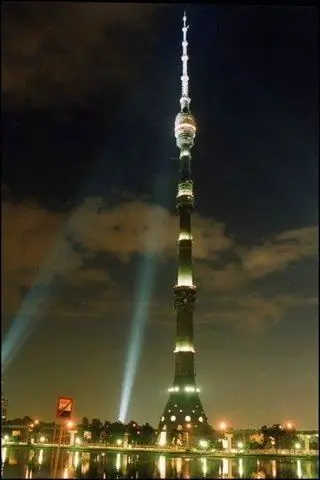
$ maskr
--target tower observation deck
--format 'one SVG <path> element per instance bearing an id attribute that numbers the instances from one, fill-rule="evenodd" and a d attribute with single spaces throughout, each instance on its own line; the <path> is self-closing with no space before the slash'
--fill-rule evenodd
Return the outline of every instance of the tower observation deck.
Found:
<path id="1" fill-rule="evenodd" d="M 193 322 L 193 315 L 196 299 L 196 287 L 193 281 L 192 258 L 192 247 L 193 241 L 191 225 L 191 218 L 195 206 L 191 165 L 191 150 L 194 144 L 196 133 L 196 123 L 190 109 L 189 82 L 188 71 L 187 36 L 186 13 L 183 18 L 182 65 L 180 110 L 175 120 L 175 136 L 177 146 L 180 150 L 180 168 L 176 202 L 180 223 L 178 242 L 178 270 L 177 283 L 173 289 L 173 305 L 176 312 L 176 337 L 174 353 L 175 357 L 175 372 L 172 386 L 168 389 L 169 397 L 159 424 L 159 443 L 169 443 L 175 438 L 183 444 L 188 443 L 200 426 L 207 424 L 207 419 L 199 397 L 199 389 L 196 385 L 194 361 L 195 350 L 194 345 Z"/>

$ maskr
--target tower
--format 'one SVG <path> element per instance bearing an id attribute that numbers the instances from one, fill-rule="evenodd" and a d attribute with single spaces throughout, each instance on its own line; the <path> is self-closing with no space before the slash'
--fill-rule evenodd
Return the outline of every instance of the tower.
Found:
<path id="1" fill-rule="evenodd" d="M 178 187 L 176 199 L 176 205 L 180 221 L 180 225 L 178 241 L 178 274 L 177 283 L 173 289 L 173 305 L 176 312 L 176 338 L 174 354 L 175 358 L 175 372 L 173 384 L 169 389 L 169 397 L 159 424 L 159 443 L 165 444 L 164 436 L 168 433 L 180 432 L 179 438 L 182 443 L 188 443 L 188 438 L 193 436 L 199 426 L 207 424 L 207 419 L 200 400 L 195 378 L 194 357 L 193 313 L 196 299 L 196 288 L 193 282 L 192 259 L 192 246 L 193 240 L 191 230 L 191 218 L 195 206 L 191 165 L 191 150 L 193 146 L 196 133 L 196 123 L 190 109 L 189 80 L 187 66 L 188 62 L 187 47 L 187 36 L 186 13 L 183 18 L 182 65 L 180 110 L 175 120 L 175 133 L 176 143 L 180 151 L 180 166 Z"/>

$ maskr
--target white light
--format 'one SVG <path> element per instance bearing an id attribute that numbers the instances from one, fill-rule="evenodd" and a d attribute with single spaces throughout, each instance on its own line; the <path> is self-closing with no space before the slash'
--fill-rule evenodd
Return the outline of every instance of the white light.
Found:
<path id="1" fill-rule="evenodd" d="M 243 448 L 243 443 L 242 442 L 238 442 L 237 446 L 240 450 L 241 449 Z"/>
<path id="2" fill-rule="evenodd" d="M 190 151 L 187 149 L 182 149 L 180 152 L 180 157 L 187 156 L 191 155 L 190 154 Z"/>
<path id="3" fill-rule="evenodd" d="M 201 415 L 199 418 L 199 422 L 203 422 L 203 417 Z"/>
<path id="4" fill-rule="evenodd" d="M 77 451 L 75 452 L 74 463 L 74 467 L 76 470 L 79 464 L 79 452 Z"/>
<path id="5" fill-rule="evenodd" d="M 7 456 L 7 447 L 2 447 L 1 452 L 1 458 L 3 464 L 6 460 Z"/>
<path id="6" fill-rule="evenodd" d="M 119 453 L 117 453 L 116 460 L 116 469 L 119 470 L 121 465 L 121 454 Z"/>
<path id="7" fill-rule="evenodd" d="M 191 182 L 189 183 L 183 183 L 178 185 L 178 192 L 177 197 L 182 196 L 193 196 L 193 186 Z"/>
<path id="8" fill-rule="evenodd" d="M 40 466 L 43 462 L 43 449 L 40 449 L 39 454 L 38 462 Z"/>
<path id="9" fill-rule="evenodd" d="M 302 478 L 302 471 L 301 464 L 301 460 L 297 460 L 297 476 L 299 479 Z"/>
<path id="10" fill-rule="evenodd" d="M 193 286 L 193 281 L 192 274 L 190 273 L 181 273 L 179 272 L 178 276 L 178 280 L 177 285 L 180 286 Z"/>
<path id="11" fill-rule="evenodd" d="M 242 478 L 244 473 L 243 463 L 243 459 L 241 457 L 239 460 L 239 465 L 238 469 L 240 478 Z"/>
<path id="12" fill-rule="evenodd" d="M 166 478 L 166 457 L 164 456 L 160 456 L 158 466 L 161 480 Z"/>
<path id="13" fill-rule="evenodd" d="M 198 388 L 196 388 L 196 392 L 200 392 L 200 389 Z"/>
<path id="14" fill-rule="evenodd" d="M 185 240 L 193 240 L 193 238 L 192 234 L 183 232 L 182 232 L 179 234 L 178 241 Z"/>
<path id="15" fill-rule="evenodd" d="M 164 421 L 165 419 L 165 417 L 163 415 L 161 418 L 161 421 Z"/>
<path id="16" fill-rule="evenodd" d="M 179 343 L 175 348 L 174 353 L 185 352 L 190 352 L 195 353 L 195 350 L 193 346 L 189 344 L 185 343 Z"/>
<path id="17" fill-rule="evenodd" d="M 184 388 L 185 392 L 194 392 L 196 391 L 195 387 L 191 386 L 187 386 Z"/>
<path id="18" fill-rule="evenodd" d="M 175 390 L 177 393 L 180 389 L 177 385 L 174 390 Z"/>
<path id="19" fill-rule="evenodd" d="M 161 431 L 159 438 L 158 444 L 160 445 L 158 446 L 165 446 L 167 442 L 167 432 L 165 431 Z"/>
<path id="20" fill-rule="evenodd" d="M 45 437 L 43 436 L 40 437 L 40 442 L 43 443 L 45 442 Z"/>
<path id="21" fill-rule="evenodd" d="M 200 440 L 199 443 L 200 447 L 203 448 L 207 448 L 208 446 L 208 441 L 204 440 Z"/>
<path id="22" fill-rule="evenodd" d="M 205 458 L 201 458 L 202 463 L 202 467 L 203 477 L 205 478 L 207 474 L 207 459 Z"/>
<path id="23" fill-rule="evenodd" d="M 185 421 L 189 422 L 191 419 L 191 417 L 190 416 L 186 416 L 185 419 Z"/>
<path id="24" fill-rule="evenodd" d="M 295 449 L 300 449 L 301 448 L 301 444 L 299 443 L 295 443 Z"/>
<path id="25" fill-rule="evenodd" d="M 117 439 L 117 442 L 116 440 L 117 445 L 121 445 L 122 444 L 122 440 L 121 439 Z"/>
<path id="26" fill-rule="evenodd" d="M 176 419 L 176 416 L 172 415 L 170 418 L 170 419 L 173 423 Z"/>
<path id="27" fill-rule="evenodd" d="M 76 437 L 75 442 L 78 446 L 79 445 L 82 443 L 81 438 L 77 437 Z"/>

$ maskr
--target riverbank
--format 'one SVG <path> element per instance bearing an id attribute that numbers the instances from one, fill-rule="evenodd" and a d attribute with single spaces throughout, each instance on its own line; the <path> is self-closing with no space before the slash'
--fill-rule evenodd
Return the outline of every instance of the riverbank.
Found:
<path id="1" fill-rule="evenodd" d="M 229 451 L 210 451 L 195 449 L 169 448 L 159 447 L 141 446 L 123 447 L 107 445 L 69 445 L 63 444 L 59 447 L 64 450 L 73 451 L 82 451 L 86 452 L 95 451 L 101 451 L 123 453 L 131 454 L 136 453 L 150 453 L 163 455 L 168 454 L 172 456 L 198 456 L 212 458 L 227 458 L 250 457 L 262 457 L 267 459 L 290 458 L 300 459 L 314 458 L 319 456 L 319 451 L 301 452 L 295 452 L 281 451 L 277 452 L 263 451 L 250 451 L 250 452 L 243 450 L 235 452 Z M 31 445 L 23 442 L 2 442 L 2 447 L 26 448 L 49 449 L 54 449 L 59 448 L 57 444 L 40 443 Z"/>

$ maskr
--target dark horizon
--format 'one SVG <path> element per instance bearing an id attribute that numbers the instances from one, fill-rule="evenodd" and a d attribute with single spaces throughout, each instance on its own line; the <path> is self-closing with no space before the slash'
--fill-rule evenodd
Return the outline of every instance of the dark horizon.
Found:
<path id="1" fill-rule="evenodd" d="M 184 5 L 5 2 L 2 6 L 2 223 L 2 353 L 4 392 L 9 401 L 8 418 L 18 417 L 17 412 L 26 411 L 36 418 L 53 418 L 57 397 L 64 395 L 75 398 L 75 418 L 117 418 L 131 329 L 135 318 L 142 324 L 137 343 L 140 354 L 127 417 L 157 425 L 171 387 L 174 365 L 175 313 L 172 308 L 172 288 L 177 279 L 176 248 L 178 225 L 175 202 L 179 165 L 174 135 L 174 119 L 179 110 L 181 55 L 181 19 Z M 198 126 L 192 158 L 196 205 L 193 221 L 195 283 L 198 288 L 194 316 L 197 384 L 201 389 L 201 401 L 211 424 L 224 420 L 235 428 L 293 421 L 299 430 L 318 426 L 318 92 L 317 47 L 318 20 L 316 7 L 279 7 L 188 5 L 189 69 L 193 113 Z"/>

